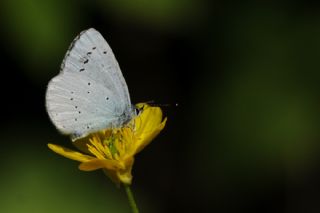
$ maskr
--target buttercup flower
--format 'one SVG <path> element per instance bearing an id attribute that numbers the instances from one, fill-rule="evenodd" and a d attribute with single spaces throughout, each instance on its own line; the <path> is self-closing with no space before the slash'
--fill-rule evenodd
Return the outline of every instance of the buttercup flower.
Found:
<path id="1" fill-rule="evenodd" d="M 81 162 L 79 169 L 83 171 L 91 171 L 101 169 L 118 185 L 121 183 L 130 185 L 132 181 L 132 177 L 131 172 L 134 161 L 134 156 L 139 152 L 155 138 L 165 126 L 167 120 L 162 118 L 162 110 L 158 107 L 152 107 L 145 103 L 141 103 L 136 105 L 137 108 L 142 111 L 125 126 L 121 128 L 105 129 L 91 134 L 84 138 L 78 140 L 74 142 L 75 146 L 82 152 L 75 151 L 58 145 L 48 144 L 48 147 L 53 151 L 67 158 Z"/>

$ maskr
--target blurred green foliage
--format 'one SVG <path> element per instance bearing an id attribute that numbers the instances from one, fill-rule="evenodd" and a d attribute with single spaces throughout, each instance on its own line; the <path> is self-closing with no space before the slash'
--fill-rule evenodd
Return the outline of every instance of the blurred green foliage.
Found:
<path id="1" fill-rule="evenodd" d="M 63 59 L 61 53 L 65 51 L 68 37 L 75 28 L 74 22 L 81 21 L 81 16 L 77 16 L 75 9 L 69 1 L 59 1 L 21 0 L 17 0 L 11 1 L 2 1 L 1 12 L 1 22 L 4 38 L 9 44 L 10 51 L 18 57 L 21 67 L 24 67 L 24 71 L 29 75 L 31 79 L 39 83 L 39 82 L 43 81 L 53 74 L 53 70 L 50 71 L 49 67 L 58 59 Z"/>
<path id="2" fill-rule="evenodd" d="M 174 1 L 170 0 L 156 0 L 152 1 L 144 0 L 133 1 L 127 0 L 112 0 L 106 1 L 100 0 L 96 2 L 99 2 L 106 13 L 111 13 L 115 15 L 117 19 L 134 23 L 141 25 L 146 25 L 157 30 L 164 30 L 177 31 L 186 28 L 194 27 L 199 24 L 199 20 L 203 19 L 206 15 L 206 11 L 204 6 L 201 1 L 189 0 L 178 0 Z"/>

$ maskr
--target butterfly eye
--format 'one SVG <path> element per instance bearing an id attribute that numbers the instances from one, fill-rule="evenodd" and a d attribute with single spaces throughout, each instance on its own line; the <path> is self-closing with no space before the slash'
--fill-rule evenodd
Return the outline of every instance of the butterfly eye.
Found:
<path id="1" fill-rule="evenodd" d="M 138 115 L 142 112 L 142 109 L 138 109 L 137 107 L 134 107 L 135 114 Z"/>

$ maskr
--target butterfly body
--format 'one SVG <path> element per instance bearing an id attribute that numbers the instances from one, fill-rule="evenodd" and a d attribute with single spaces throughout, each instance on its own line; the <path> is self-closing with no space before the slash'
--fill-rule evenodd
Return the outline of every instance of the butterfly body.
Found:
<path id="1" fill-rule="evenodd" d="M 120 127 L 124 125 L 136 115 L 134 108 L 131 103 L 127 86 L 118 64 L 110 47 L 99 32 L 92 28 L 80 33 L 71 44 L 62 63 L 60 73 L 49 82 L 46 94 L 46 105 L 49 116 L 54 124 L 60 132 L 71 136 L 73 140 L 83 137 L 92 132 L 107 128 L 111 128 Z"/>

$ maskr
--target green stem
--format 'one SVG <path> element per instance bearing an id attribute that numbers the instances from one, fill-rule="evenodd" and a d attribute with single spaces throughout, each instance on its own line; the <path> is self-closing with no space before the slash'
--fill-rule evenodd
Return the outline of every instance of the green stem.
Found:
<path id="1" fill-rule="evenodd" d="M 130 205 L 133 213 L 139 213 L 139 212 L 138 208 L 134 199 L 134 197 L 131 190 L 130 185 L 124 184 L 124 186 L 128 199 Z"/>

